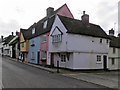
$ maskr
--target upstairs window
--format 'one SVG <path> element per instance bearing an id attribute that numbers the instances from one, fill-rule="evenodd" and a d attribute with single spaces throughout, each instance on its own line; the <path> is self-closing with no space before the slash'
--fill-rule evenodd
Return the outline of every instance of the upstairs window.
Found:
<path id="1" fill-rule="evenodd" d="M 117 53 L 116 52 L 116 48 L 113 48 L 113 54 Z"/>
<path id="2" fill-rule="evenodd" d="M 35 28 L 32 29 L 32 34 L 35 34 Z"/>
<path id="3" fill-rule="evenodd" d="M 46 20 L 43 25 L 43 28 L 46 29 L 48 21 L 49 20 Z"/>
<path id="4" fill-rule="evenodd" d="M 106 40 L 107 45 L 109 42 L 109 40 Z"/>
<path id="5" fill-rule="evenodd" d="M 42 41 L 43 43 L 47 41 L 46 40 L 47 36 L 45 35 L 42 36 Z"/>
<path id="6" fill-rule="evenodd" d="M 115 63 L 115 58 L 112 58 L 111 60 L 111 64 L 114 65 Z"/>
<path id="7" fill-rule="evenodd" d="M 52 38 L 52 42 L 61 42 L 62 40 L 62 35 L 60 34 L 56 35 L 53 35 Z"/>
<path id="8" fill-rule="evenodd" d="M 22 43 L 22 47 L 24 47 L 24 43 Z"/>
<path id="9" fill-rule="evenodd" d="M 102 43 L 102 39 L 100 39 L 100 43 Z"/>

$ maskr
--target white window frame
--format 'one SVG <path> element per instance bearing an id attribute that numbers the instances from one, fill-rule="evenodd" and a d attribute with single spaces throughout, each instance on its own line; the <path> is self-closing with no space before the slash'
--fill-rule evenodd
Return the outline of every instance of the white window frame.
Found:
<path id="1" fill-rule="evenodd" d="M 56 35 L 53 35 L 52 38 L 52 42 L 61 42 L 62 40 L 62 35 L 60 34 Z"/>
<path id="2" fill-rule="evenodd" d="M 43 28 L 46 29 L 47 27 L 48 20 L 46 20 L 43 25 Z"/>
<path id="3" fill-rule="evenodd" d="M 97 55 L 96 58 L 97 58 L 96 62 L 97 60 L 97 63 L 102 63 L 102 56 L 101 55 Z"/>
<path id="4" fill-rule="evenodd" d="M 43 50 L 42 53 L 42 60 L 46 60 L 47 58 L 47 51 Z"/>
<path id="5" fill-rule="evenodd" d="M 31 55 L 31 59 L 34 60 L 35 58 L 35 52 L 32 52 Z"/>
<path id="6" fill-rule="evenodd" d="M 60 55 L 61 57 L 61 62 L 66 62 L 67 58 L 66 59 L 66 54 L 62 54 Z"/>
<path id="7" fill-rule="evenodd" d="M 47 42 L 47 35 L 43 35 L 42 38 L 42 43 Z"/>
<path id="8" fill-rule="evenodd" d="M 111 61 L 111 65 L 115 65 L 115 58 L 112 58 Z M 114 62 L 114 63 L 113 64 L 113 62 Z"/>
<path id="9" fill-rule="evenodd" d="M 35 28 L 32 29 L 32 34 L 35 34 Z"/>

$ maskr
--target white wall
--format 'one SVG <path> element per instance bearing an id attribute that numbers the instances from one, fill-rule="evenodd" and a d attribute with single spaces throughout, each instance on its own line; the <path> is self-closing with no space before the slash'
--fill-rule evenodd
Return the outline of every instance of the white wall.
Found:
<path id="1" fill-rule="evenodd" d="M 57 15 L 54 23 L 50 32 L 49 39 L 49 52 L 59 52 L 64 51 L 62 52 L 67 51 L 66 48 L 67 47 L 66 44 L 66 31 L 67 31 L 61 22 L 58 16 Z M 63 32 L 62 39 L 62 44 L 61 42 L 57 43 L 52 43 L 52 39 L 51 35 L 54 30 L 57 25 L 59 29 Z M 54 33 L 57 34 L 57 33 L 58 32 Z M 58 33 L 59 35 L 59 32 Z"/>
<path id="2" fill-rule="evenodd" d="M 49 39 L 49 52 L 58 52 L 62 53 L 67 52 L 73 52 L 73 54 L 70 54 L 70 61 L 65 62 L 67 63 L 61 63 L 60 61 L 60 66 L 62 67 L 76 69 L 103 69 L 103 60 L 102 62 L 98 64 L 98 62 L 96 65 L 96 55 L 103 55 L 101 56 L 105 55 L 108 56 L 109 47 L 109 43 L 106 43 L 106 41 L 107 39 L 98 38 L 94 37 L 81 35 L 71 34 L 66 33 L 67 30 L 66 29 L 62 23 L 61 22 L 58 16 L 57 15 L 54 23 L 50 32 Z M 52 43 L 52 39 L 51 35 L 56 26 L 58 26 L 58 27 L 63 33 L 62 38 L 62 42 L 56 43 Z M 54 60 L 55 66 L 58 59 L 60 60 L 60 57 L 56 54 L 54 58 Z M 57 34 L 60 32 L 56 32 L 53 34 Z M 102 39 L 102 43 L 100 43 L 100 39 Z M 93 53 L 93 55 L 90 54 Z"/>
<path id="3" fill-rule="evenodd" d="M 69 61 L 66 57 L 66 62 L 61 62 L 61 59 L 59 55 L 58 54 L 54 54 L 54 64 L 56 68 L 57 66 L 57 61 L 59 61 L 59 66 L 63 68 L 73 69 L 73 53 L 71 53 L 69 59 Z M 62 54 L 64 54 L 63 52 Z"/>
<path id="4" fill-rule="evenodd" d="M 91 52 L 104 53 L 108 53 L 109 49 L 109 43 L 106 43 L 106 40 L 108 39 L 97 38 L 95 37 L 81 35 L 69 34 L 67 36 L 67 48 L 69 51 L 73 51 L 74 49 L 74 51 L 87 52 Z M 101 43 L 100 44 L 100 39 L 102 39 L 103 42 Z"/>
<path id="5" fill-rule="evenodd" d="M 120 70 L 119 64 L 120 66 L 120 51 L 119 53 L 120 49 L 120 48 L 116 48 L 116 51 L 117 52 L 113 53 L 113 47 L 110 47 L 109 50 L 109 55 L 108 53 L 109 59 L 109 64 L 108 62 L 109 70 L 117 70 L 119 68 Z M 112 58 L 116 59 L 115 60 L 115 64 L 113 66 L 112 63 Z"/>
<path id="6" fill-rule="evenodd" d="M 75 53 L 74 52 L 73 57 L 74 55 L 73 62 L 74 60 L 73 65 L 74 68 L 72 69 L 103 69 L 104 68 L 103 65 L 103 56 L 108 54 L 102 54 L 88 53 Z M 97 55 L 101 55 L 101 62 L 97 62 Z M 107 63 L 107 65 L 108 65 L 108 64 Z M 108 67 L 107 66 L 107 68 L 108 68 Z"/>

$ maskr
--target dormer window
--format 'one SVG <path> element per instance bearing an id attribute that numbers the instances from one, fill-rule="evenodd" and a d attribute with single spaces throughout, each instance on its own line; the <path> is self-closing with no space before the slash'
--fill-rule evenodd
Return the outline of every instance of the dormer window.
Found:
<path id="1" fill-rule="evenodd" d="M 49 20 L 46 20 L 43 25 L 43 28 L 46 29 L 48 21 Z"/>
<path id="2" fill-rule="evenodd" d="M 35 28 L 32 29 L 32 34 L 35 34 Z"/>

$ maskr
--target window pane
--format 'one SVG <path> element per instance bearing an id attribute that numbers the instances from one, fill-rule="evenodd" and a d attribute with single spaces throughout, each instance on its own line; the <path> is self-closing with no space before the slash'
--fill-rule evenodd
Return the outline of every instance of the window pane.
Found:
<path id="1" fill-rule="evenodd" d="M 42 51 L 42 59 L 46 59 L 46 53 L 47 55 L 46 51 Z"/>
<path id="2" fill-rule="evenodd" d="M 45 35 L 43 36 L 42 37 L 42 42 L 46 42 L 46 35 Z"/>
<path id="3" fill-rule="evenodd" d="M 115 59 L 113 57 L 112 59 L 112 65 L 116 64 L 115 63 Z"/>

